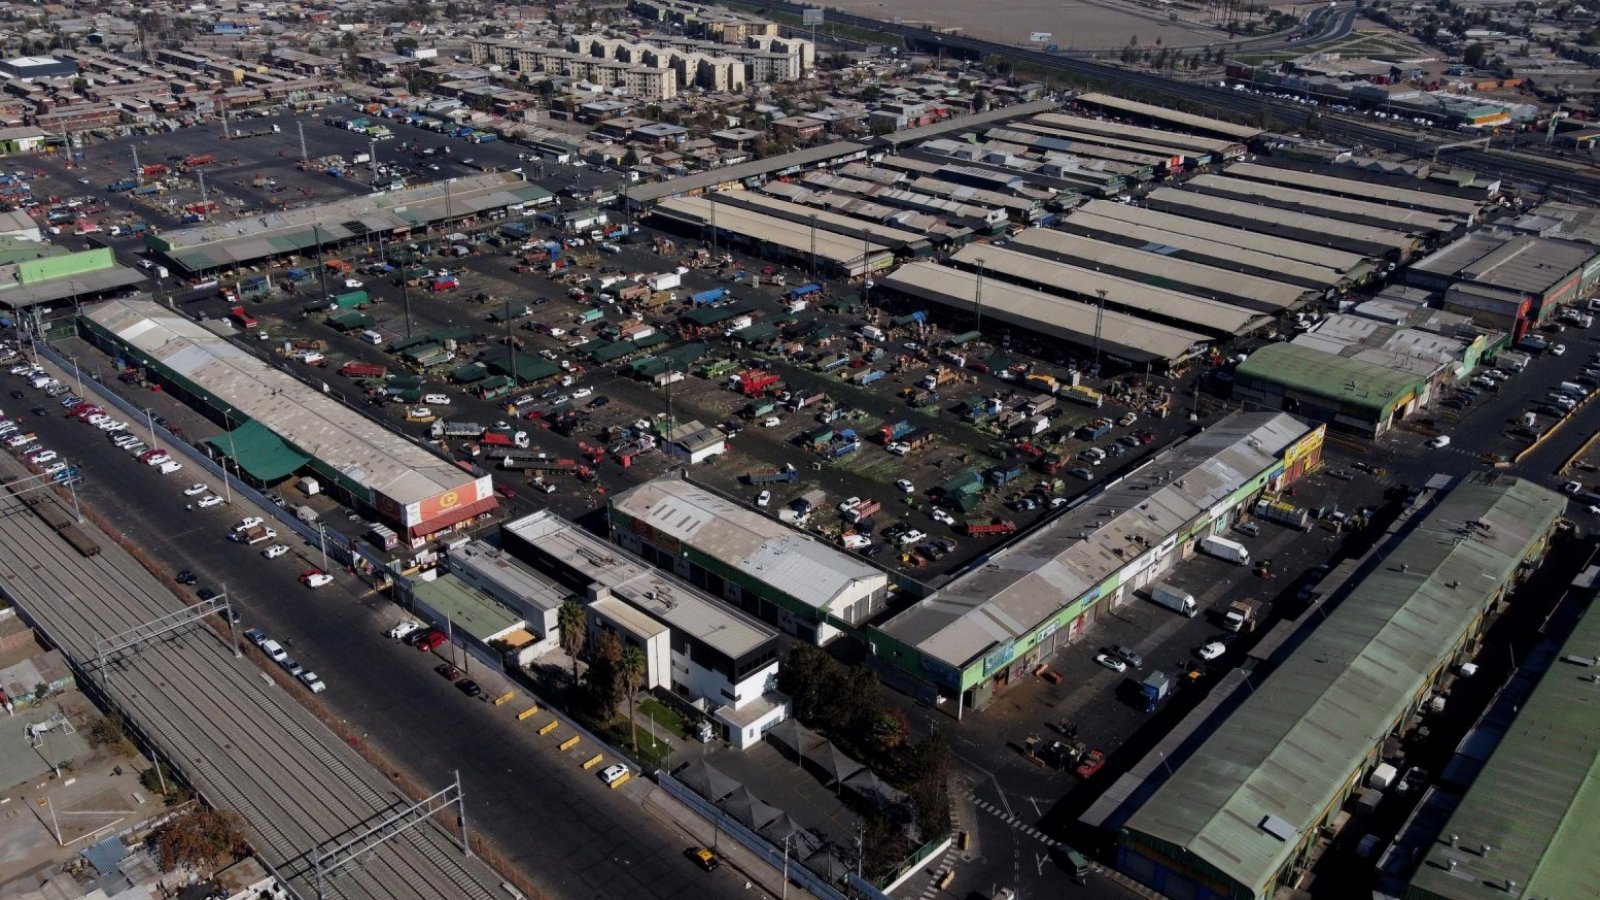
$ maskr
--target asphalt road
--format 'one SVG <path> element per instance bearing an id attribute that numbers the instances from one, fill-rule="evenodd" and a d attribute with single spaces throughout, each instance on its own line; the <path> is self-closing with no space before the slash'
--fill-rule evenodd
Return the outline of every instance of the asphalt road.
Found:
<path id="1" fill-rule="evenodd" d="M 641 804 L 648 782 L 612 791 L 542 744 L 503 710 L 467 699 L 430 669 L 439 659 L 385 639 L 381 632 L 401 616 L 399 609 L 343 574 L 333 585 L 312 592 L 296 583 L 295 574 L 318 562 L 316 548 L 292 545 L 294 553 L 272 561 L 223 537 L 231 524 L 252 511 L 237 505 L 189 511 L 181 489 L 197 479 L 193 465 L 168 478 L 128 458 L 92 427 L 63 417 L 54 401 L 30 396 L 28 404 L 42 403 L 53 416 L 24 416 L 43 444 L 78 462 L 85 476 L 79 496 L 111 517 L 127 535 L 175 570 L 189 567 L 202 577 L 198 587 L 225 588 L 244 617 L 243 627 L 260 627 L 284 643 L 294 657 L 322 676 L 329 689 L 316 698 L 418 783 L 436 790 L 460 770 L 471 825 L 502 850 L 507 860 L 555 897 L 646 897 L 657 898 L 746 896 L 742 877 L 728 870 L 707 874 L 696 869 L 681 853 L 692 841 L 647 812 Z"/>

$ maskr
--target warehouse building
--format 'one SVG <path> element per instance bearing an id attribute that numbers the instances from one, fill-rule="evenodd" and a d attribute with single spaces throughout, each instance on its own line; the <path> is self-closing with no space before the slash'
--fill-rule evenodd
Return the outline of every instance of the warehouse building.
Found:
<path id="1" fill-rule="evenodd" d="M 274 484 L 296 474 L 314 476 L 325 490 L 356 509 L 369 512 L 401 534 L 403 542 L 415 548 L 436 537 L 479 522 L 498 508 L 490 475 L 474 475 L 242 350 L 230 341 L 153 302 L 117 300 L 84 312 L 80 319 L 86 337 L 110 353 L 143 367 L 155 382 L 225 426 L 227 431 L 207 443 L 257 484 Z"/>
<path id="2" fill-rule="evenodd" d="M 857 241 L 870 241 L 888 248 L 899 257 L 925 257 L 931 254 L 932 246 L 926 235 L 891 225 L 854 218 L 835 212 L 810 208 L 762 192 L 737 191 L 717 195 L 716 202 L 738 207 L 808 227 L 814 222 L 816 229 Z"/>
<path id="3" fill-rule="evenodd" d="M 1345 802 L 1377 763 L 1390 736 L 1408 730 L 1454 665 L 1463 661 L 1506 596 L 1538 565 L 1563 514 L 1565 498 L 1533 483 L 1491 474 L 1473 476 L 1450 492 L 1416 524 L 1325 618 L 1187 757 L 1127 820 L 1119 835 L 1116 868 L 1166 896 L 1265 900 L 1297 885 L 1342 817 Z"/>
<path id="4" fill-rule="evenodd" d="M 1475 224 L 1487 205 L 1481 200 L 1448 193 L 1438 189 L 1423 189 L 1431 183 L 1409 178 L 1405 180 L 1419 187 L 1403 187 L 1388 180 L 1353 178 L 1330 175 L 1316 167 L 1292 168 L 1256 163 L 1238 163 L 1228 167 L 1227 174 L 1231 178 L 1252 180 L 1313 191 L 1318 193 L 1371 202 L 1407 209 L 1421 210 Z"/>
<path id="5" fill-rule="evenodd" d="M 429 227 L 463 225 L 487 216 L 523 212 L 553 202 L 555 195 L 513 173 L 490 173 L 446 180 L 398 190 L 347 198 L 329 203 L 268 213 L 253 219 L 232 221 L 146 235 L 146 246 L 161 255 L 179 271 L 192 274 L 215 272 L 258 262 L 279 262 L 295 255 L 335 249 L 347 243 L 384 239 L 405 241 L 427 233 Z"/>
<path id="6" fill-rule="evenodd" d="M 527 631 L 526 640 L 516 635 L 518 663 L 522 665 L 560 647 L 559 610 L 563 603 L 573 596 L 571 591 L 485 541 L 474 540 L 449 549 L 446 555 L 446 569 L 460 581 L 519 614 Z"/>
<path id="7" fill-rule="evenodd" d="M 788 717 L 789 699 L 775 690 L 779 661 L 778 633 L 691 585 L 633 559 L 619 549 L 545 509 L 505 524 L 501 530 L 504 549 L 577 593 L 585 605 L 589 648 L 597 646 L 603 633 L 615 633 L 624 648 L 637 647 L 646 657 L 646 672 L 641 688 L 671 690 L 708 715 L 735 747 L 743 750 L 759 742 L 764 734 Z"/>
<path id="8" fill-rule="evenodd" d="M 5 251 L 15 261 L 0 265 L 0 306 L 13 310 L 23 310 L 66 301 L 76 305 L 118 295 L 147 286 L 149 282 L 143 271 L 118 264 L 111 249 L 99 248 L 69 253 L 54 245 L 39 243 L 34 239 L 23 238 L 6 245 Z"/>
<path id="9" fill-rule="evenodd" d="M 1166 325 L 1188 328 L 1218 338 L 1230 338 L 1250 333 L 1271 322 L 1270 317 L 1250 309 L 1177 291 L 1155 287 L 1140 281 L 1105 273 L 1088 266 L 1076 266 L 994 245 L 969 245 L 947 260 L 950 265 L 985 273 L 987 286 L 1006 281 L 1046 293 L 1055 294 Z"/>
<path id="10" fill-rule="evenodd" d="M 1528 318 L 1520 323 L 1515 336 L 1519 338 L 1526 330 L 1552 318 L 1561 307 L 1593 294 L 1600 273 L 1600 248 L 1570 241 L 1529 235 L 1480 232 L 1460 238 L 1407 268 L 1405 283 L 1435 291 L 1447 291 L 1458 284 L 1469 283 L 1480 290 L 1498 291 L 1509 304 L 1524 299 L 1530 303 Z"/>
<path id="11" fill-rule="evenodd" d="M 1082 637 L 1093 624 L 1195 554 L 1199 539 L 1228 531 L 1241 509 L 1264 491 L 1284 489 L 1320 462 L 1324 433 L 1281 413 L 1236 413 L 1163 453 L 1032 533 L 992 554 L 981 566 L 961 576 L 870 632 L 875 661 L 895 670 L 919 692 L 957 700 L 957 710 L 980 709 L 1067 643 Z"/>
<path id="12" fill-rule="evenodd" d="M 1171 127 L 1248 144 L 1260 138 L 1265 132 L 1257 127 L 1244 125 L 1096 92 L 1085 92 L 1072 97 L 1073 105 L 1101 110 L 1114 116 Z"/>
<path id="13" fill-rule="evenodd" d="M 703 171 L 673 179 L 628 187 L 623 196 L 624 202 L 635 210 L 644 210 L 664 201 L 724 190 L 756 187 L 770 179 L 786 177 L 810 170 L 841 165 L 866 158 L 868 148 L 863 144 L 840 141 L 796 150 L 786 154 Z"/>
<path id="14" fill-rule="evenodd" d="M 1110 134 L 1103 134 L 1040 124 L 1035 121 L 1012 123 L 1010 128 L 1066 142 L 1073 146 L 1089 145 L 1124 153 L 1136 154 L 1140 157 L 1153 157 L 1156 171 L 1171 176 L 1179 174 L 1188 166 L 1195 166 L 1211 160 L 1209 155 L 1164 144 L 1126 139 Z"/>
<path id="15" fill-rule="evenodd" d="M 1234 138 L 1215 138 L 1175 132 L 1163 129 L 1131 125 L 1120 122 L 1056 113 L 1043 113 L 1030 120 L 1039 125 L 1146 142 L 1179 148 L 1189 154 L 1194 164 L 1203 165 L 1213 162 L 1222 162 L 1243 158 L 1247 152 L 1246 140 Z"/>
<path id="16" fill-rule="evenodd" d="M 1390 205 L 1232 176 L 1231 170 L 1225 173 L 1197 175 L 1184 184 L 1185 189 L 1216 197 L 1222 197 L 1278 209 L 1332 218 L 1344 222 L 1403 231 L 1431 242 L 1458 231 L 1468 224 L 1469 217 Z"/>
<path id="17" fill-rule="evenodd" d="M 1254 408 L 1281 410 L 1312 421 L 1326 422 L 1335 430 L 1374 438 L 1382 435 L 1404 418 L 1423 407 L 1430 398 L 1428 376 L 1296 343 L 1271 343 L 1255 351 L 1234 372 L 1233 399 Z"/>
<path id="18" fill-rule="evenodd" d="M 681 478 L 669 476 L 647 482 L 615 496 L 608 507 L 613 542 L 734 606 L 809 643 L 823 645 L 849 630 L 859 629 L 886 606 L 889 589 L 888 574 L 829 545 Z"/>
<path id="19" fill-rule="evenodd" d="M 1256 232 L 1134 206 L 1104 201 L 1091 201 L 1069 213 L 1058 226 L 1062 230 L 1135 246 L 1150 244 L 1163 253 L 1181 254 L 1183 258 L 1225 267 L 1237 266 L 1261 277 L 1272 277 L 1276 271 L 1282 279 L 1323 289 L 1342 288 L 1361 283 L 1373 269 L 1364 256 L 1313 242 L 1296 241 L 1277 234 L 1267 242 Z"/>
<path id="20" fill-rule="evenodd" d="M 1411 900 L 1496 900 L 1504 896 L 1579 897 L 1592 894 L 1600 879 L 1600 861 L 1595 854 L 1600 801 L 1592 787 L 1600 764 L 1600 704 L 1595 704 L 1597 661 L 1600 657 L 1600 613 L 1595 582 L 1600 570 L 1591 567 L 1579 579 L 1565 602 L 1578 606 L 1575 625 L 1558 647 L 1543 648 L 1522 662 L 1521 676 L 1538 678 L 1530 693 L 1509 703 L 1509 709 L 1491 709 L 1466 740 L 1474 754 L 1487 754 L 1464 794 L 1438 798 L 1454 809 L 1404 849 L 1420 851 L 1405 896 Z"/>
<path id="21" fill-rule="evenodd" d="M 858 277 L 893 266 L 894 254 L 888 247 L 871 241 L 845 237 L 806 223 L 795 222 L 725 202 L 716 194 L 700 197 L 684 197 L 661 202 L 651 212 L 651 224 L 665 228 L 677 227 L 695 235 L 715 233 L 717 241 L 749 246 L 756 255 L 809 267 L 814 256 L 818 272 Z"/>
<path id="22" fill-rule="evenodd" d="M 1320 292 L 1296 284 L 1178 258 L 1157 252 L 1148 245 L 1133 247 L 1051 229 L 1027 229 L 1011 241 L 1011 246 L 1042 257 L 1145 284 L 1157 289 L 1171 290 L 1272 315 L 1288 312 L 1317 299 Z"/>
<path id="23" fill-rule="evenodd" d="M 1098 311 L 1095 304 L 1071 300 L 991 278 L 981 281 L 978 273 L 921 261 L 905 264 L 877 282 L 879 293 L 939 305 L 968 320 L 980 316 L 988 321 L 998 321 L 1060 342 L 1087 356 L 1096 349 L 1128 365 L 1150 365 L 1170 370 L 1204 353 L 1213 340 L 1200 332 L 1151 321 L 1113 310 Z"/>
<path id="24" fill-rule="evenodd" d="M 1163 187 L 1149 193 L 1144 199 L 1145 207 L 1179 216 L 1194 218 L 1277 238 L 1281 236 L 1305 243 L 1318 243 L 1365 257 L 1395 262 L 1405 262 L 1423 241 L 1417 230 L 1366 225 L 1322 215 L 1283 209 L 1171 187 Z"/>

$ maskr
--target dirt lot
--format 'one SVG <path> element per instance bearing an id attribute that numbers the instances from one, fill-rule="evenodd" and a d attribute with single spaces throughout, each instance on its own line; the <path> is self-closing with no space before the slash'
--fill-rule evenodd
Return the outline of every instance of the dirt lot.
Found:
<path id="1" fill-rule="evenodd" d="M 930 22 L 961 29 L 969 35 L 1006 43 L 1025 45 L 1033 32 L 1050 32 L 1054 42 L 1064 49 L 1120 49 L 1137 36 L 1139 44 L 1175 47 L 1201 46 L 1228 40 L 1225 34 L 1201 24 L 1204 12 L 1192 9 L 1161 9 L 1111 0 L 1026 0 L 996 5 L 975 4 L 961 0 L 928 0 L 919 3 L 906 0 L 830 0 L 828 6 L 865 16 L 909 22 Z"/>

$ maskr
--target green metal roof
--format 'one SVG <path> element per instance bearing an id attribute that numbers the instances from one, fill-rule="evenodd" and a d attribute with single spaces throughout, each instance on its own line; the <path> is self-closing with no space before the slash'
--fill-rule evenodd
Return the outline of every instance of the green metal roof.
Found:
<path id="1" fill-rule="evenodd" d="M 514 377 L 520 382 L 526 383 L 540 380 L 553 375 L 560 371 L 556 364 L 545 359 L 518 352 L 514 352 L 507 346 L 491 347 L 480 356 L 479 361 L 489 369 L 497 373 Z"/>
<path id="2" fill-rule="evenodd" d="M 452 575 L 446 574 L 428 582 L 418 581 L 414 589 L 416 596 L 438 613 L 448 617 L 452 628 L 470 635 L 481 643 L 524 622 L 515 612 Z"/>
<path id="3" fill-rule="evenodd" d="M 1471 635 L 1484 611 L 1514 578 L 1525 560 L 1537 554 L 1566 507 L 1563 496 L 1529 482 L 1490 474 L 1474 476 L 1450 492 L 1358 585 L 1128 820 L 1123 837 L 1130 843 L 1152 845 L 1160 856 L 1242 886 L 1233 896 L 1270 896 L 1275 880 L 1374 756 L 1375 749 L 1422 698 L 1435 675 Z M 1283 821 L 1291 833 L 1284 840 L 1264 828 L 1269 815 Z"/>
<path id="4" fill-rule="evenodd" d="M 1457 848 L 1436 840 L 1412 879 L 1408 896 L 1496 900 L 1509 895 L 1503 888 L 1508 879 L 1518 885 L 1511 897 L 1593 897 L 1600 879 L 1600 720 L 1600 703 L 1596 703 L 1595 666 L 1567 661 L 1593 659 L 1600 654 L 1600 611 L 1590 604 L 1549 666 L 1441 833 L 1460 835 Z M 1576 593 L 1574 599 L 1593 604 L 1598 592 L 1591 586 Z M 1486 844 L 1494 849 L 1486 857 L 1480 849 Z"/>
<path id="5" fill-rule="evenodd" d="M 1272 383 L 1344 405 L 1388 413 L 1404 396 L 1421 392 L 1425 379 L 1413 374 L 1295 344 L 1273 343 L 1260 348 L 1238 367 L 1236 378 Z"/>
<path id="6" fill-rule="evenodd" d="M 292 474 L 311 461 L 311 457 L 293 448 L 264 425 L 250 421 L 227 433 L 206 440 L 210 444 L 255 478 L 264 482 L 273 482 Z"/>
<path id="7" fill-rule="evenodd" d="M 476 363 L 468 363 L 452 370 L 449 375 L 450 379 L 457 383 L 467 384 L 483 380 L 488 375 L 488 371 L 483 365 Z"/>
<path id="8" fill-rule="evenodd" d="M 371 315 L 355 310 L 345 310 L 338 313 L 328 316 L 326 321 L 329 326 L 342 331 L 370 328 L 376 322 Z"/>
<path id="9" fill-rule="evenodd" d="M 750 312 L 751 307 L 730 305 L 721 307 L 711 306 L 698 308 L 684 314 L 683 318 L 699 325 L 708 326 L 722 322 Z"/>

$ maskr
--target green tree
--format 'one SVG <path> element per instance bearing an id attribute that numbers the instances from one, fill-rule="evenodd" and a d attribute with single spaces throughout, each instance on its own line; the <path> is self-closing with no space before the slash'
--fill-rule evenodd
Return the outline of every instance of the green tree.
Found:
<path id="1" fill-rule="evenodd" d="M 180 868 L 199 870 L 214 868 L 231 862 L 249 852 L 249 844 L 244 836 L 242 817 L 230 810 L 213 810 L 197 807 L 174 817 L 156 828 L 149 834 L 148 843 L 162 872 L 171 872 Z"/>
<path id="2" fill-rule="evenodd" d="M 1485 61 L 1487 54 L 1487 49 L 1482 43 L 1474 43 L 1467 46 L 1463 52 L 1463 59 L 1464 63 L 1475 68 L 1482 66 Z"/>
<path id="3" fill-rule="evenodd" d="M 583 606 L 574 600 L 569 599 L 560 606 L 558 613 L 558 626 L 560 630 L 560 646 L 572 658 L 572 679 L 575 687 L 578 683 L 577 663 L 587 641 L 587 625 L 586 614 Z"/>
<path id="4" fill-rule="evenodd" d="M 630 645 L 623 649 L 618 660 L 618 672 L 624 692 L 628 700 L 631 737 L 633 749 L 638 750 L 635 712 L 635 699 L 645 675 L 647 663 L 646 656 L 640 648 Z"/>
<path id="5" fill-rule="evenodd" d="M 916 777 L 909 791 L 922 839 L 926 842 L 949 830 L 951 812 L 949 794 L 949 787 L 953 766 L 950 750 L 942 734 L 936 731 L 918 743 L 913 754 Z"/>
<path id="6" fill-rule="evenodd" d="M 795 716 L 803 722 L 813 723 L 818 720 L 826 696 L 831 693 L 828 682 L 837 677 L 837 667 L 824 651 L 810 644 L 795 644 L 789 652 L 779 672 L 777 685 L 779 690 L 791 698 Z"/>
<path id="7" fill-rule="evenodd" d="M 616 707 L 621 698 L 620 660 L 622 649 L 615 632 L 605 631 L 594 651 L 585 679 L 585 686 L 591 711 L 607 722 L 615 716 Z"/>

